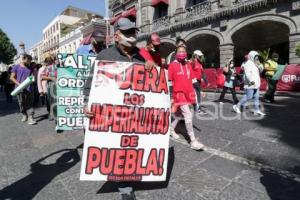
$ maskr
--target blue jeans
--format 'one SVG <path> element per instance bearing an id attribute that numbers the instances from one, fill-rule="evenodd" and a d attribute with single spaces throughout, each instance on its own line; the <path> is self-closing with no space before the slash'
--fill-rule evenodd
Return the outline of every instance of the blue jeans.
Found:
<path id="1" fill-rule="evenodd" d="M 259 101 L 260 93 L 259 89 L 245 89 L 245 93 L 243 97 L 239 102 L 237 105 L 239 107 L 244 106 L 244 104 L 252 99 L 254 99 L 254 105 L 255 111 L 259 111 L 260 110 L 259 107 Z"/>

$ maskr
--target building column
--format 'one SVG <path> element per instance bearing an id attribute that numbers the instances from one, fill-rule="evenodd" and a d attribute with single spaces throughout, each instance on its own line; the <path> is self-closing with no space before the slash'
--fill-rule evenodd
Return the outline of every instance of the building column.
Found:
<path id="1" fill-rule="evenodd" d="M 150 0 L 146 0 L 141 2 L 141 7 L 140 5 L 141 13 L 140 26 L 142 33 L 149 33 L 151 30 L 151 25 L 153 21 L 154 12 L 154 8 L 151 6 L 151 2 Z"/>
<path id="2" fill-rule="evenodd" d="M 220 67 L 224 67 L 228 61 L 234 57 L 234 45 L 231 43 L 227 43 L 229 44 L 221 44 L 220 47 Z"/>
<path id="3" fill-rule="evenodd" d="M 296 55 L 296 49 L 297 45 L 300 45 L 300 33 L 295 33 L 297 34 L 290 34 L 289 39 L 289 63 L 292 64 L 299 64 L 300 62 L 300 57 Z"/>

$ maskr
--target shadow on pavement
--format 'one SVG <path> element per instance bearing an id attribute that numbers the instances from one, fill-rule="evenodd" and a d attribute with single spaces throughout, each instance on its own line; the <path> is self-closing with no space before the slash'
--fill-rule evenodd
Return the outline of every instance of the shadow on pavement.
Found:
<path id="1" fill-rule="evenodd" d="M 12 114 L 19 113 L 19 109 L 18 104 L 16 99 L 14 99 L 12 103 L 7 103 L 0 91 L 0 117 L 4 117 L 4 116 Z"/>
<path id="2" fill-rule="evenodd" d="M 142 190 L 150 190 L 167 188 L 170 180 L 174 164 L 175 157 L 174 148 L 175 147 L 170 147 L 169 150 L 168 164 L 167 175 L 166 181 L 158 182 L 135 182 L 129 183 L 130 187 L 131 185 L 135 191 Z M 97 193 L 105 193 L 118 192 L 118 188 L 120 185 L 124 185 L 122 183 L 112 182 L 106 182 L 99 190 Z"/>
<path id="3" fill-rule="evenodd" d="M 260 182 L 264 185 L 267 192 L 271 200 L 278 200 L 280 199 L 285 200 L 283 199 L 290 200 L 299 200 L 300 198 L 300 182 L 298 182 L 289 177 L 284 176 L 272 171 L 267 171 L 269 170 L 262 169 L 260 171 L 262 175 L 261 179 L 260 177 Z"/>
<path id="4" fill-rule="evenodd" d="M 62 173 L 68 170 L 74 166 L 80 161 L 80 157 L 78 153 L 77 149 L 64 149 L 52 153 L 31 164 L 31 173 L 25 177 L 6 187 L 0 191 L 0 199 L 8 199 L 12 200 L 23 199 L 32 199 L 48 184 L 57 176 Z M 42 164 L 41 162 L 54 155 L 63 152 L 65 152 L 57 159 L 55 163 L 51 164 Z"/>
<path id="5" fill-rule="evenodd" d="M 276 131 L 277 135 L 278 142 L 281 142 L 293 148 L 295 151 L 294 155 L 283 155 L 278 152 L 274 155 L 274 159 L 281 161 L 280 168 L 284 170 L 295 174 L 300 175 L 300 162 L 299 158 L 300 146 L 300 131 L 299 133 L 300 127 L 299 121 L 300 99 L 298 95 L 297 97 L 279 100 L 276 104 L 265 104 L 265 109 L 268 115 L 261 120 L 256 121 L 259 127 L 271 128 Z M 279 199 L 296 200 L 300 200 L 300 182 L 294 179 L 291 175 L 281 174 L 280 172 L 267 169 L 261 169 L 260 172 L 263 176 L 259 179 L 264 186 L 271 200 L 275 200 Z M 267 160 L 262 158 L 255 158 L 254 160 L 267 165 L 272 165 L 270 159 Z M 291 166 L 287 163 L 293 163 L 293 166 Z"/>

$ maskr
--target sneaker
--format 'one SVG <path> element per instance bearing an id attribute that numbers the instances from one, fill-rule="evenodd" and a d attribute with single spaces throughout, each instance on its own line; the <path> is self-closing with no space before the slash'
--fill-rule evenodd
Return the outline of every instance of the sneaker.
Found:
<path id="1" fill-rule="evenodd" d="M 204 148 L 204 145 L 197 140 L 195 139 L 193 140 L 192 140 L 190 144 L 190 148 L 194 150 L 200 150 Z"/>
<path id="2" fill-rule="evenodd" d="M 178 139 L 180 139 L 180 136 L 173 130 L 171 130 L 170 136 L 177 140 Z"/>
<path id="3" fill-rule="evenodd" d="M 121 194 L 122 196 L 122 200 L 136 200 L 136 198 L 133 192 L 132 192 L 128 194 Z"/>
<path id="4" fill-rule="evenodd" d="M 28 124 L 31 125 L 37 124 L 37 122 L 35 120 L 34 121 L 32 116 L 29 116 L 28 120 Z"/>
<path id="5" fill-rule="evenodd" d="M 266 114 L 261 111 L 254 111 L 254 115 L 258 115 L 265 116 Z"/>
<path id="6" fill-rule="evenodd" d="M 240 109 L 237 105 L 233 105 L 233 109 L 236 113 L 240 114 L 241 113 Z"/>
<path id="7" fill-rule="evenodd" d="M 271 100 L 264 98 L 261 100 L 266 103 L 271 103 Z"/>
<path id="8" fill-rule="evenodd" d="M 207 115 L 207 112 L 201 109 L 200 109 L 196 112 L 200 115 Z"/>
<path id="9" fill-rule="evenodd" d="M 22 119 L 21 120 L 22 122 L 26 122 L 27 120 L 27 115 L 23 114 L 22 115 Z"/>

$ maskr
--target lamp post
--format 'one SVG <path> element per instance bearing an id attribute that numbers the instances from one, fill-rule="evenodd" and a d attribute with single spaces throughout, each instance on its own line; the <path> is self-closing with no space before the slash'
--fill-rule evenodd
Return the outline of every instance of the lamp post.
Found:
<path id="1" fill-rule="evenodd" d="M 25 46 L 24 42 L 20 42 L 19 45 L 20 50 L 20 54 L 25 54 Z"/>

